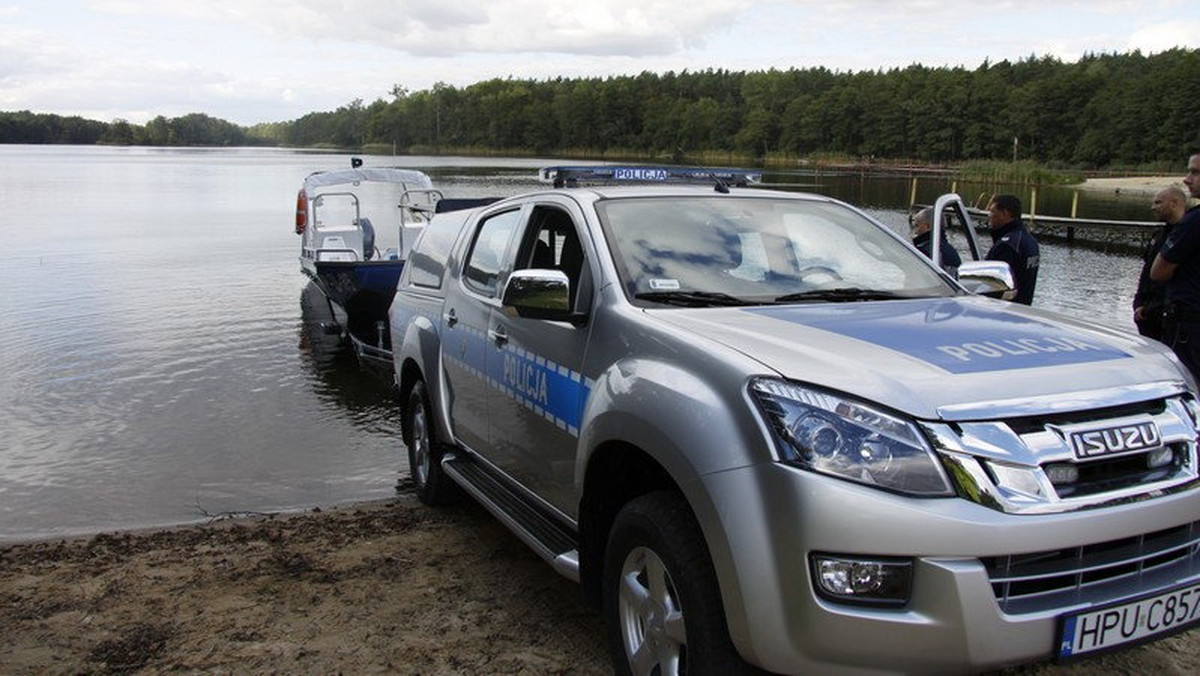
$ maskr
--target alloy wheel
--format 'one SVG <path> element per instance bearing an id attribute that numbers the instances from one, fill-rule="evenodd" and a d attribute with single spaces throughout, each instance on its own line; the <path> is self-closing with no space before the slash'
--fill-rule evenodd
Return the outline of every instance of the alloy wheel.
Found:
<path id="1" fill-rule="evenodd" d="M 416 405 L 414 409 L 412 421 L 412 437 L 414 466 L 410 468 L 417 486 L 425 486 L 429 480 L 431 456 L 430 448 L 431 444 L 424 405 Z"/>
<path id="2" fill-rule="evenodd" d="M 633 673 L 638 676 L 653 674 L 669 676 L 686 672 L 686 636 L 683 611 L 675 585 L 661 558 L 647 547 L 637 547 L 627 554 L 622 571 L 619 595 L 619 617 L 624 646 Z"/>

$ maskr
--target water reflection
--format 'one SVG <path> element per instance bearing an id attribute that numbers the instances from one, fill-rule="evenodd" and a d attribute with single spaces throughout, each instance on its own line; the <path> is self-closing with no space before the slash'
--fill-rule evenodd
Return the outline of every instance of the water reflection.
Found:
<path id="1" fill-rule="evenodd" d="M 360 366 L 349 343 L 341 337 L 340 326 L 321 292 L 310 282 L 303 290 L 300 297 L 301 319 L 298 334 L 298 349 L 302 364 L 308 373 L 314 390 L 327 405 L 348 413 L 357 424 L 375 424 L 387 420 L 399 420 L 399 406 L 387 375 Z"/>

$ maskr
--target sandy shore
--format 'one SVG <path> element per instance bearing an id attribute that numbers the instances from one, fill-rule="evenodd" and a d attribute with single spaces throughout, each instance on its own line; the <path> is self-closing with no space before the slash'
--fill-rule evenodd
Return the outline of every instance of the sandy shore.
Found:
<path id="1" fill-rule="evenodd" d="M 1151 196 L 1159 190 L 1170 185 L 1176 185 L 1182 188 L 1183 172 L 1178 175 L 1162 176 L 1145 176 L 1110 178 L 1089 178 L 1076 187 L 1088 190 L 1127 193 L 1143 194 Z"/>
<path id="2" fill-rule="evenodd" d="M 210 673 L 611 674 L 601 619 L 583 602 L 578 586 L 561 578 L 479 507 L 470 502 L 433 511 L 406 497 L 391 501 L 288 516 L 248 518 L 142 533 L 103 534 L 85 538 L 0 546 L 0 671 L 6 674 L 203 672 Z M 1063 668 L 1044 664 L 1010 670 L 1008 674 L 1200 674 L 1200 629 L 1144 646 Z"/>
<path id="3" fill-rule="evenodd" d="M 226 673 L 457 673 L 600 674 L 609 672 L 602 623 L 583 601 L 577 586 L 556 574 L 474 503 L 433 511 L 408 498 L 389 502 L 272 518 L 243 519 L 139 534 L 102 534 L 90 538 L 0 547 L 0 672 L 11 674 L 196 671 Z"/>

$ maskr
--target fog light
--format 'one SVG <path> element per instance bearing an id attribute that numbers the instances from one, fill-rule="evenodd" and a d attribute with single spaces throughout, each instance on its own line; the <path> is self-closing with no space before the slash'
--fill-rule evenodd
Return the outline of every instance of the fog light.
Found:
<path id="1" fill-rule="evenodd" d="M 911 592 L 912 562 L 908 559 L 880 559 L 814 554 L 812 558 L 813 572 L 818 593 L 824 598 L 841 602 L 891 606 L 907 604 Z"/>
<path id="2" fill-rule="evenodd" d="M 1076 483 L 1079 479 L 1079 471 L 1078 467 L 1072 464 L 1064 463 L 1055 463 L 1044 466 L 1044 471 L 1051 484 L 1056 486 L 1060 485 Z"/>
<path id="3" fill-rule="evenodd" d="M 1154 469 L 1166 466 L 1170 464 L 1174 461 L 1174 450 L 1170 447 L 1162 447 L 1147 454 L 1146 459 L 1148 469 Z"/>

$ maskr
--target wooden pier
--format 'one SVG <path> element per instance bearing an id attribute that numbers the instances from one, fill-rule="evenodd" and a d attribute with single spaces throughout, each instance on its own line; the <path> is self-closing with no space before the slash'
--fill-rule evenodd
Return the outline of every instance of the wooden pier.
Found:
<path id="1" fill-rule="evenodd" d="M 1077 228 L 1094 228 L 1115 229 L 1119 231 L 1148 233 L 1148 231 L 1164 226 L 1161 222 L 1081 218 L 1077 216 L 1078 211 L 1079 191 L 1074 191 L 1070 216 L 1057 216 L 1037 214 L 1038 187 L 1032 187 L 1029 211 L 1021 216 L 1031 228 L 1039 225 L 1065 228 L 1065 239 L 1069 242 L 1074 242 Z M 920 205 L 916 203 L 918 177 L 914 176 L 911 183 L 910 198 L 910 212 L 928 205 Z M 988 213 L 986 209 L 970 206 L 966 209 L 972 218 L 986 221 Z M 952 181 L 950 192 L 957 193 L 957 181 Z M 990 201 L 991 196 L 985 193 L 976 203 L 977 206 L 985 196 Z"/>

